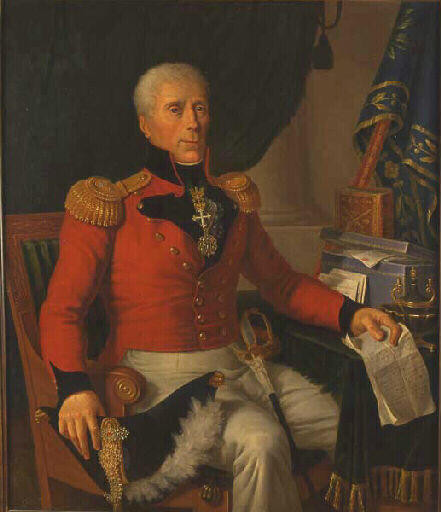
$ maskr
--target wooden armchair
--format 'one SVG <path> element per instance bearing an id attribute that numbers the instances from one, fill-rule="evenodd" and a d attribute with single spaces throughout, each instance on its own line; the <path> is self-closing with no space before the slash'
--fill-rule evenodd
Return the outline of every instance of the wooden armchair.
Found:
<path id="1" fill-rule="evenodd" d="M 6 217 L 6 282 L 23 368 L 28 399 L 30 420 L 35 452 L 35 459 L 41 495 L 41 509 L 51 510 L 56 506 L 69 506 L 63 500 L 63 492 L 57 482 L 93 495 L 103 496 L 103 492 L 88 474 L 75 456 L 47 421 L 47 416 L 40 407 L 46 406 L 53 407 L 57 401 L 57 392 L 41 358 L 38 334 L 38 313 L 45 296 L 48 282 L 58 255 L 58 236 L 64 213 L 47 213 L 43 214 L 11 215 Z M 88 373 L 106 409 L 107 415 L 122 416 L 126 414 L 128 407 L 142 399 L 145 389 L 145 380 L 137 371 L 126 367 L 102 368 L 93 361 L 88 361 Z M 189 509 L 195 512 L 229 512 L 231 502 L 227 488 L 222 490 L 211 482 L 202 481 L 183 486 L 163 503 L 154 506 L 159 509 L 164 508 L 170 510 Z"/>

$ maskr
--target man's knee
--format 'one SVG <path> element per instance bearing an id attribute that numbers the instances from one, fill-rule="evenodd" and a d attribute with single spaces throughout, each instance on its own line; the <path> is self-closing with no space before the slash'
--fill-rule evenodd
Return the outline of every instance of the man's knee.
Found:
<path id="1" fill-rule="evenodd" d="M 257 460 L 277 459 L 289 455 L 289 446 L 284 431 L 276 425 L 272 428 L 252 431 L 247 432 L 246 437 L 244 440 L 244 452 L 249 460 Z"/>

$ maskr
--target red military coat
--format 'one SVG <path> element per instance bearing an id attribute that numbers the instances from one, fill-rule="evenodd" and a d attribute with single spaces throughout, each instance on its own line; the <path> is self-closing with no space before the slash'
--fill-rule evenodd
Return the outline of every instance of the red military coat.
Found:
<path id="1" fill-rule="evenodd" d="M 140 199 L 172 193 L 178 197 L 183 195 L 184 187 L 158 177 L 145 170 L 115 185 L 102 178 L 81 183 L 83 192 L 75 192 L 75 185 L 71 190 L 70 196 L 76 208 L 68 208 L 60 234 L 60 254 L 40 316 L 41 347 L 44 359 L 64 371 L 84 371 L 87 342 L 83 324 L 88 307 L 99 291 L 104 298 L 110 321 L 110 333 L 100 360 L 106 364 L 117 364 L 127 349 L 168 352 L 205 350 L 222 347 L 238 339 L 239 333 L 236 305 L 236 289 L 240 273 L 257 286 L 262 296 L 273 304 L 277 310 L 303 322 L 339 330 L 339 314 L 344 297 L 313 278 L 294 271 L 277 251 L 262 226 L 256 211 L 249 207 L 246 186 L 235 195 L 241 209 L 229 230 L 221 257 L 216 264 L 203 271 L 204 261 L 192 237 L 169 220 L 147 218 L 136 210 Z M 237 174 L 239 181 L 255 187 L 245 176 Z M 93 184 L 92 197 L 87 197 L 86 183 Z M 216 182 L 224 187 L 226 180 Z"/>

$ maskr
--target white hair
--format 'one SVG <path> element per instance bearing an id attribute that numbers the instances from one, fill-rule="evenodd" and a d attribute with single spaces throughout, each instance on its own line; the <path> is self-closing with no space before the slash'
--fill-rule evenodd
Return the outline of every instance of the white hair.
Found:
<path id="1" fill-rule="evenodd" d="M 200 70 L 190 64 L 182 63 L 163 63 L 154 67 L 148 69 L 139 79 L 135 88 L 133 98 L 136 111 L 138 115 L 145 115 L 147 118 L 152 112 L 156 101 L 156 97 L 161 86 L 165 83 L 177 82 L 181 81 L 190 82 L 195 82 L 202 86 L 208 95 L 209 88 L 208 83 Z"/>

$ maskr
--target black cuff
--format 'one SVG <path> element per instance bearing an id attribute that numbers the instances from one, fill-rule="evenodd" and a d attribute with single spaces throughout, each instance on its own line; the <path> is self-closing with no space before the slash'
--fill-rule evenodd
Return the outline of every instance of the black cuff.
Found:
<path id="1" fill-rule="evenodd" d="M 354 301 L 348 297 L 345 297 L 345 299 L 340 310 L 339 315 L 339 323 L 340 329 L 343 334 L 346 334 L 350 332 L 350 324 L 355 313 L 357 311 L 362 308 L 366 307 L 365 305 L 358 303 Z"/>
<path id="2" fill-rule="evenodd" d="M 73 394 L 81 391 L 92 390 L 94 389 L 86 372 L 67 372 L 59 369 L 51 363 L 50 363 L 53 370 L 56 381 L 58 393 L 58 401 L 57 408 L 60 408 L 66 398 Z"/>

